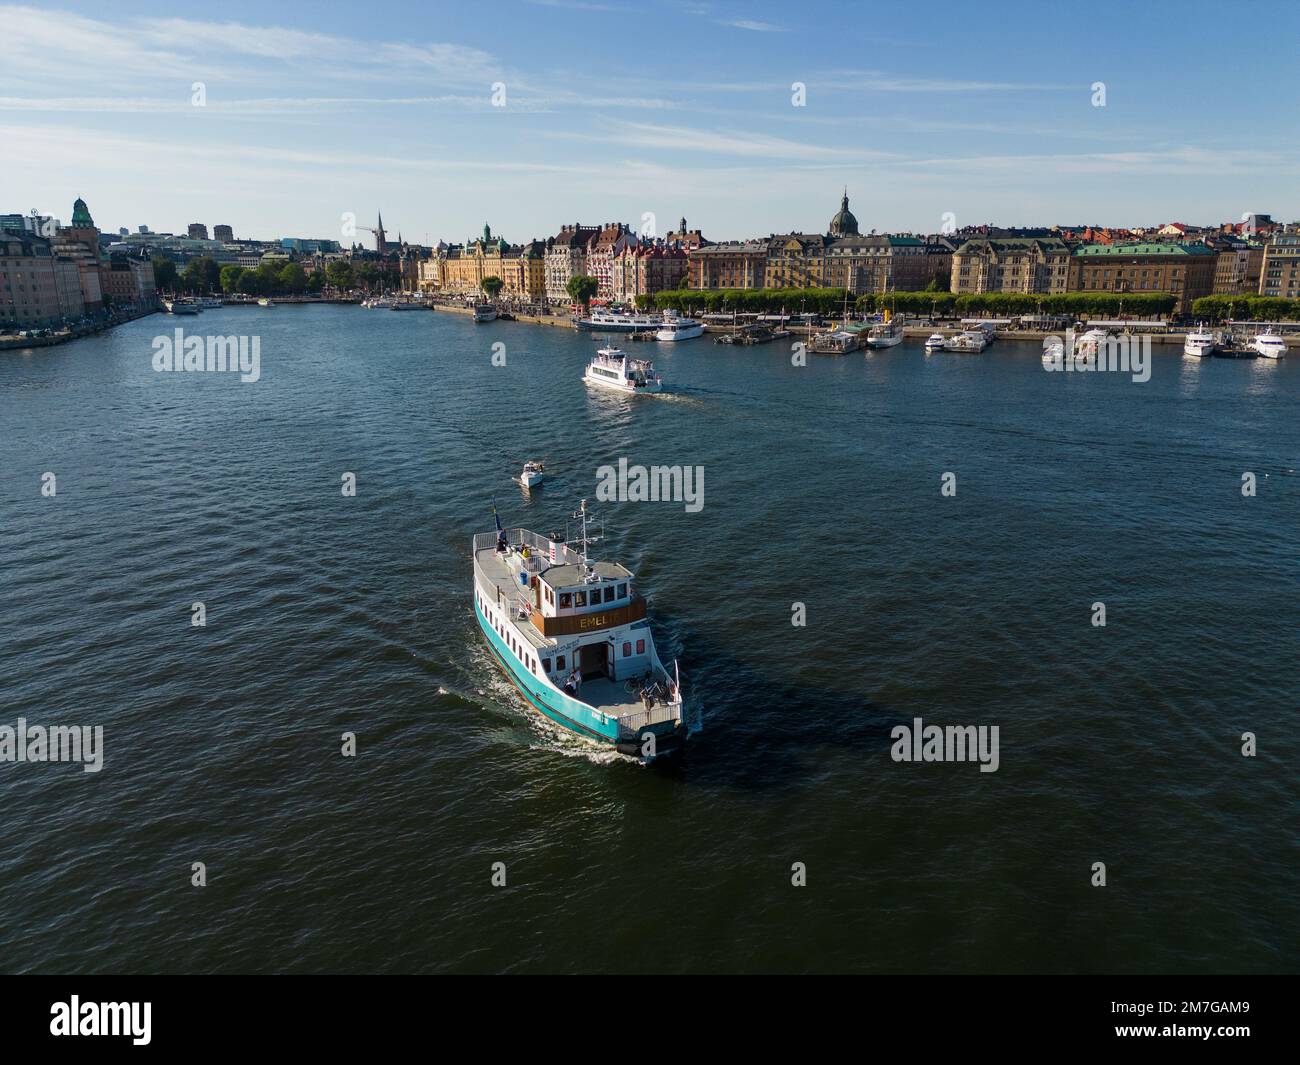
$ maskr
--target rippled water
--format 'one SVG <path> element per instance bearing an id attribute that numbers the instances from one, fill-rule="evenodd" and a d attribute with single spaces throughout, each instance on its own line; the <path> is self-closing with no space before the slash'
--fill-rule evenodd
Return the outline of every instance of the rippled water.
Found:
<path id="1" fill-rule="evenodd" d="M 924 356 L 917 344 L 796 367 L 780 345 L 732 351 L 702 340 L 655 353 L 674 394 L 633 400 L 589 393 L 578 377 L 594 340 L 562 330 L 338 307 L 211 310 L 197 320 L 148 319 L 63 347 L 0 356 L 0 687 L 1 721 L 104 726 L 105 768 L 0 763 L 0 967 L 7 971 L 387 971 L 494 970 L 1293 971 L 1300 955 L 1295 735 L 1300 361 L 1192 361 L 1157 348 L 1152 379 L 1043 372 L 1036 345 L 998 344 L 982 357 Z M 648 768 L 560 734 L 529 713 L 492 665 L 473 621 L 468 544 L 496 497 L 505 522 L 550 532 L 594 486 L 597 465 L 627 461 L 705 466 L 705 509 L 694 515 L 673 502 L 606 505 L 607 552 L 640 574 L 664 657 L 680 656 L 696 731 L 681 765 Z M 150 341 L 175 328 L 261 336 L 262 380 L 152 372 Z M 928 723 L 1000 726 L 1000 768 L 892 762 L 890 728 L 918 717 Z M 530 501 L 509 481 L 525 458 L 546 458 L 550 483 Z M 343 732 L 358 734 L 358 758 L 339 756 Z M 207 863 L 208 887 L 190 887 L 192 862 Z M 1242 732 L 1258 734 L 1258 757 L 1241 757 Z M 790 886 L 793 862 L 807 863 L 808 887 Z M 207 628 L 190 626 L 192 602 L 206 603 Z M 1241 496 L 1242 471 L 1258 475 L 1257 497 Z M 1096 861 L 1107 863 L 1108 887 L 1089 886 Z M 43 472 L 57 473 L 57 496 L 40 496 Z M 956 497 L 939 495 L 944 471 L 957 474 Z M 357 497 L 341 496 L 342 473 L 357 474 Z M 806 603 L 807 627 L 791 626 L 792 603 Z M 1107 627 L 1091 626 L 1093 602 L 1106 603 Z M 507 887 L 490 885 L 496 861 L 507 864 Z M 507 366 L 491 365 L 492 342 L 505 344 Z"/>

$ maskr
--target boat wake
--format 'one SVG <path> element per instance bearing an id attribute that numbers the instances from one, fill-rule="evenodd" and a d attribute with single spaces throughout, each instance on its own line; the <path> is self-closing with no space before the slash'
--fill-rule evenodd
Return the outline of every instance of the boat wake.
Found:
<path id="1" fill-rule="evenodd" d="M 532 734 L 527 743 L 529 749 L 549 752 L 566 757 L 584 759 L 595 765 L 626 763 L 640 766 L 644 764 L 641 759 L 621 753 L 609 745 L 587 740 L 554 722 L 527 704 L 514 686 L 504 677 L 486 649 L 480 645 L 472 650 L 471 659 L 474 663 L 475 693 L 479 699 L 505 710 L 527 725 Z"/>

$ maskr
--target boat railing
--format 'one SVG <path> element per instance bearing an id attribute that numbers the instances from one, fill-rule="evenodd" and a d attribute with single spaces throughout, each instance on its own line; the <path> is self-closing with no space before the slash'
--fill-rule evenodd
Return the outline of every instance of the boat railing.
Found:
<path id="1" fill-rule="evenodd" d="M 665 703 L 658 703 L 649 710 L 643 710 L 621 715 L 617 719 L 620 735 L 626 733 L 634 735 L 643 727 L 667 721 L 681 720 L 681 702 Z"/>
<path id="2" fill-rule="evenodd" d="M 529 558 L 521 560 L 528 571 L 535 573 L 553 564 L 575 564 L 581 561 L 580 556 L 562 542 L 555 541 L 555 563 L 551 562 L 551 540 L 522 528 L 512 527 L 507 530 L 507 543 L 516 548 L 527 546 L 530 550 Z M 498 541 L 498 534 L 494 532 L 474 534 L 473 547 L 474 552 L 495 547 Z"/>

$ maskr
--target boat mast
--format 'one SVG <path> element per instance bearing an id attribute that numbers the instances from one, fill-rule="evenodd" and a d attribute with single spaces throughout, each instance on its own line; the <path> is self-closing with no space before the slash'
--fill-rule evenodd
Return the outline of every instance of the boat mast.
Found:
<path id="1" fill-rule="evenodd" d="M 589 514 L 586 499 L 581 499 L 579 511 L 572 513 L 572 518 L 580 522 L 580 536 L 571 542 L 576 544 L 579 549 L 580 560 L 584 574 L 584 581 L 594 580 L 593 569 L 589 561 L 588 545 L 601 541 L 602 537 L 598 535 L 588 535 Z"/>

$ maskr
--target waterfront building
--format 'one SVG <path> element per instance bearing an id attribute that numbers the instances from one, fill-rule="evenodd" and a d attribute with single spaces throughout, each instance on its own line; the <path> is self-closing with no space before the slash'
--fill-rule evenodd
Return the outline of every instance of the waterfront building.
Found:
<path id="1" fill-rule="evenodd" d="M 31 232 L 0 231 L 0 323 L 21 328 L 44 328 L 82 317 L 87 312 L 81 286 L 81 273 L 75 261 L 59 258 L 50 241 Z"/>
<path id="2" fill-rule="evenodd" d="M 209 240 L 208 233 L 206 224 L 200 223 L 190 223 L 187 228 L 187 234 L 190 239 Z"/>
<path id="3" fill-rule="evenodd" d="M 1259 289 L 1265 250 L 1263 243 L 1249 242 L 1233 237 L 1208 238 L 1206 244 L 1216 252 L 1216 266 L 1213 287 L 1213 294 L 1255 294 Z"/>
<path id="4" fill-rule="evenodd" d="M 83 199 L 79 198 L 74 202 L 71 224 L 61 229 L 50 238 L 54 255 L 75 263 L 79 274 L 79 283 L 85 312 L 94 314 L 102 310 L 104 306 L 101 281 L 102 264 L 99 240 L 99 233 Z"/>
<path id="5" fill-rule="evenodd" d="M 953 252 L 951 270 L 951 290 L 955 293 L 1011 292 L 1018 293 L 1059 293 L 1067 290 L 1069 280 L 1070 252 L 1066 243 L 1058 238 L 1033 237 L 997 238 L 982 237 L 965 241 Z"/>
<path id="6" fill-rule="evenodd" d="M 637 246 L 639 239 L 626 223 L 606 223 L 588 247 L 587 258 L 587 273 L 598 282 L 597 298 L 607 300 L 613 299 L 612 273 L 614 256 L 625 248 Z"/>
<path id="7" fill-rule="evenodd" d="M 768 288 L 799 288 L 820 287 L 824 284 L 827 248 L 833 238 L 829 236 L 797 233 L 770 236 L 768 243 L 762 286 Z"/>
<path id="8" fill-rule="evenodd" d="M 551 240 L 544 263 L 546 298 L 554 302 L 566 302 L 570 300 L 566 286 L 573 277 L 587 273 L 587 248 L 600 234 L 601 226 L 584 226 L 578 223 L 570 225 L 562 225 L 560 233 Z"/>
<path id="9" fill-rule="evenodd" d="M 469 295 L 480 292 L 484 278 L 495 276 L 503 281 L 502 296 L 533 301 L 545 298 L 547 241 L 535 240 L 519 246 L 512 246 L 506 240 L 492 236 L 490 225 L 485 225 L 482 236 L 460 245 L 440 244 L 428 265 L 416 264 L 412 276 L 412 285 L 420 290 Z"/>
<path id="10" fill-rule="evenodd" d="M 688 229 L 686 220 L 683 216 L 679 221 L 677 229 L 669 233 L 665 238 L 666 242 L 684 249 L 688 249 L 700 247 L 708 243 L 702 236 L 702 231 L 698 229 L 694 230 Z"/>
<path id="11" fill-rule="evenodd" d="M 1148 293 L 1171 293 L 1179 299 L 1176 308 L 1181 313 L 1189 313 L 1193 300 L 1213 293 L 1217 256 L 1214 250 L 1202 243 L 1149 242 L 1105 245 L 1083 245 L 1073 249 L 1070 258 L 1070 290 L 1083 292 Z"/>
<path id="12" fill-rule="evenodd" d="M 948 284 L 953 250 L 949 242 L 935 242 L 909 235 L 871 235 L 842 238 L 833 242 L 827 249 L 824 282 L 827 287 L 844 288 L 855 294 L 895 291 L 909 292 L 926 290 L 933 279 L 946 288 Z"/>
<path id="13" fill-rule="evenodd" d="M 613 255 L 611 266 L 611 295 L 615 302 L 630 303 L 640 296 L 682 288 L 688 272 L 688 255 L 684 248 L 660 242 L 653 244 L 643 243 L 625 246 Z"/>
<path id="14" fill-rule="evenodd" d="M 1300 230 L 1289 226 L 1283 232 L 1275 232 L 1264 250 L 1259 288 L 1259 295 L 1300 300 Z"/>
<path id="15" fill-rule="evenodd" d="M 764 286 L 769 240 L 752 240 L 748 241 L 711 244 L 688 250 L 689 287 L 693 289 L 758 289 Z"/>

